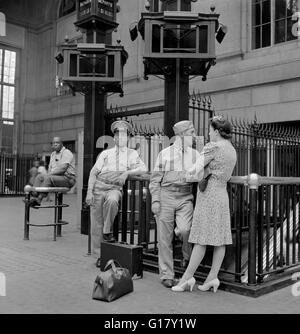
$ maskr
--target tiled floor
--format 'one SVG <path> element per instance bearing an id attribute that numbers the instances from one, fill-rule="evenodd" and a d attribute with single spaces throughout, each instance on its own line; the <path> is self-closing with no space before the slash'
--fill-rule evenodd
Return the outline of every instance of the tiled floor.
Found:
<path id="1" fill-rule="evenodd" d="M 294 297 L 291 292 L 291 287 L 283 289 L 256 299 L 220 291 L 215 294 L 209 292 L 203 293 L 196 290 L 191 293 L 175 293 L 163 287 L 159 281 L 158 275 L 145 272 L 143 279 L 134 281 L 134 292 L 123 297 L 111 303 L 95 301 L 91 298 L 93 283 L 98 271 L 94 265 L 95 259 L 87 256 L 87 237 L 80 234 L 76 226 L 76 195 L 66 195 L 65 200 L 71 207 L 66 209 L 63 218 L 71 223 L 63 228 L 63 237 L 54 242 L 52 241 L 53 231 L 51 227 L 43 228 L 31 228 L 29 241 L 23 241 L 23 230 L 24 204 L 21 198 L 0 198 L 0 271 L 6 276 L 6 296 L 0 296 L 0 313 L 88 313 L 111 314 L 167 314 L 174 313 L 189 314 L 224 313 L 300 313 L 300 297 Z M 33 211 L 31 217 L 32 221 L 52 221 L 52 214 L 50 210 Z"/>

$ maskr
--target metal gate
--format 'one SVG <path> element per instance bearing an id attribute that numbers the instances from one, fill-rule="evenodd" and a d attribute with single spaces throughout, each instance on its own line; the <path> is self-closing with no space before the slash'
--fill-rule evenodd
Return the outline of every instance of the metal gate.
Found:
<path id="1" fill-rule="evenodd" d="M 33 166 L 34 156 L 16 155 L 4 153 L 0 153 L 0 196 L 19 195 L 24 194 L 24 187 L 28 182 L 29 176 L 28 171 Z"/>

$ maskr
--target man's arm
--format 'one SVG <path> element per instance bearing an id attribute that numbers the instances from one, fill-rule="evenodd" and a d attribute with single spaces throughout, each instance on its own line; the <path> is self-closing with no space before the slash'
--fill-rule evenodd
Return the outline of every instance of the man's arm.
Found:
<path id="1" fill-rule="evenodd" d="M 162 153 L 160 152 L 157 158 L 155 166 L 153 171 L 151 174 L 149 188 L 152 198 L 152 204 L 156 202 L 160 202 L 161 184 L 162 180 L 164 176 L 164 164 L 163 160 Z"/>
<path id="2" fill-rule="evenodd" d="M 119 177 L 119 181 L 120 185 L 124 185 L 129 175 L 141 175 L 147 172 L 147 168 L 144 163 L 141 159 L 136 151 L 134 151 L 129 158 L 129 169 L 123 173 Z"/>
<path id="3" fill-rule="evenodd" d="M 68 164 L 66 163 L 64 164 L 60 164 L 50 172 L 48 173 L 51 175 L 64 175 L 64 174 L 66 171 L 68 167 Z"/>
<path id="4" fill-rule="evenodd" d="M 94 165 L 90 172 L 88 183 L 88 188 L 87 193 L 88 193 L 92 194 L 93 192 L 93 191 L 97 176 L 99 172 L 99 171 L 96 166 L 97 165 Z"/>
<path id="5" fill-rule="evenodd" d="M 61 160 L 59 162 L 56 167 L 52 170 L 51 169 L 49 175 L 64 175 L 64 174 L 67 170 L 73 159 L 73 155 L 72 152 L 67 149 L 63 151 Z"/>
<path id="6" fill-rule="evenodd" d="M 208 143 L 203 149 L 203 150 L 198 157 L 196 162 L 192 168 L 187 171 L 186 176 L 186 182 L 197 182 L 208 176 L 211 172 L 210 171 L 209 164 L 214 158 L 217 149 L 217 145 L 213 143 Z"/>
<path id="7" fill-rule="evenodd" d="M 92 194 L 93 192 L 97 176 L 102 170 L 104 164 L 105 152 L 102 152 L 98 157 L 98 158 L 95 164 L 91 170 L 90 173 L 88 183 L 88 188 L 87 192 L 88 194 Z"/>
<path id="8" fill-rule="evenodd" d="M 145 164 L 140 157 L 136 151 L 134 151 L 132 159 L 132 165 L 131 163 L 132 168 L 127 171 L 127 174 L 130 175 L 141 175 L 147 172 L 147 168 Z"/>
<path id="9" fill-rule="evenodd" d="M 48 174 L 50 174 L 52 169 L 53 155 L 52 153 L 50 156 L 50 161 L 48 167 Z"/>

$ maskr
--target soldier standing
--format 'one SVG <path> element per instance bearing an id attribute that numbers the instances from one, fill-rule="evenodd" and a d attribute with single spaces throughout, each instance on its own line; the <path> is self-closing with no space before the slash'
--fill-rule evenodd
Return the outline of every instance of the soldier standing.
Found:
<path id="1" fill-rule="evenodd" d="M 189 233 L 191 226 L 193 215 L 193 202 L 192 185 L 185 182 L 181 176 L 189 169 L 190 169 L 200 156 L 199 152 L 192 148 L 193 142 L 195 138 L 195 130 L 192 121 L 182 121 L 175 124 L 173 128 L 176 138 L 174 144 L 161 151 L 158 156 L 154 170 L 151 176 L 150 184 L 149 188 L 152 196 L 152 211 L 156 217 L 158 233 L 159 266 L 162 283 L 165 287 L 171 288 L 174 284 L 173 248 L 172 244 L 174 232 L 174 217 L 176 222 L 175 234 L 181 237 L 183 243 L 182 247 L 183 259 L 181 263 L 181 267 L 186 267 L 190 258 L 191 246 L 188 242 Z"/>

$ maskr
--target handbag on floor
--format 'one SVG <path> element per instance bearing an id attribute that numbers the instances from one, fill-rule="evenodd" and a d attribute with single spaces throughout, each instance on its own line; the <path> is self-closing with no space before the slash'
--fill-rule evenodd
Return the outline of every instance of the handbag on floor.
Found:
<path id="1" fill-rule="evenodd" d="M 92 298 L 98 300 L 110 302 L 120 297 L 133 291 L 133 281 L 129 271 L 127 268 L 122 268 L 117 261 L 109 260 L 106 264 L 104 271 L 99 274 L 96 278 L 93 291 Z"/>

